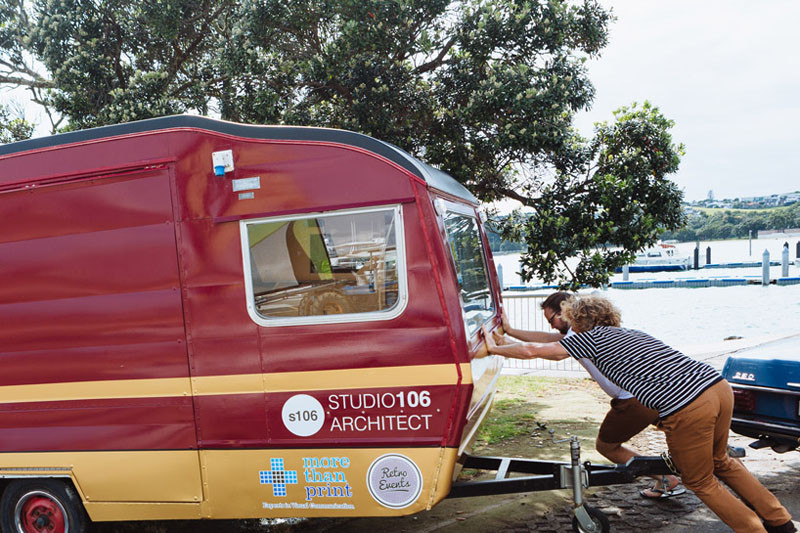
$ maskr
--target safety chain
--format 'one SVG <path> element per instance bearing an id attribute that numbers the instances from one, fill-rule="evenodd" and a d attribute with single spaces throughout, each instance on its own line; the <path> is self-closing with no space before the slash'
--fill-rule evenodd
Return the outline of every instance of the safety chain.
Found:
<path id="1" fill-rule="evenodd" d="M 680 472 L 679 470 L 673 461 L 670 454 L 668 450 L 661 453 L 661 457 L 664 461 L 671 472 L 677 476 L 680 476 Z"/>

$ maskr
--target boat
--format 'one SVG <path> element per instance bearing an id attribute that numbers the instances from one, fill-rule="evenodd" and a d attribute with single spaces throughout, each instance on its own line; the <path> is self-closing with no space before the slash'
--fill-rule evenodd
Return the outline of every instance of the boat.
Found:
<path id="1" fill-rule="evenodd" d="M 628 271 L 632 273 L 643 272 L 684 271 L 688 269 L 690 264 L 690 258 L 685 256 L 680 256 L 676 255 L 677 249 L 673 244 L 660 243 L 655 246 L 648 248 L 636 254 L 634 263 L 628 265 Z M 623 267 L 619 267 L 614 271 L 619 272 L 623 271 Z"/>

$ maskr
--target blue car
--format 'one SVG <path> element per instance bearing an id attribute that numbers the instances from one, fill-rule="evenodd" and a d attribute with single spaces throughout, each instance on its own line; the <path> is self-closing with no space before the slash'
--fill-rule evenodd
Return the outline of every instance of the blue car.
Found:
<path id="1" fill-rule="evenodd" d="M 734 408 L 731 428 L 735 433 L 756 439 L 750 446 L 754 448 L 770 447 L 775 451 L 781 453 L 798 449 L 800 445 L 800 340 L 793 338 L 742 351 L 728 358 L 723 369 L 723 375 L 730 383 L 734 392 Z"/>

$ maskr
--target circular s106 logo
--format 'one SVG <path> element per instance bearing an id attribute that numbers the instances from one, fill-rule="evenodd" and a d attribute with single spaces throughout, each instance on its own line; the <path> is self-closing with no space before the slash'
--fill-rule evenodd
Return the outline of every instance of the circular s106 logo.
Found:
<path id="1" fill-rule="evenodd" d="M 421 492 L 423 482 L 420 470 L 412 460 L 400 454 L 386 454 L 374 460 L 367 471 L 367 486 L 372 497 L 381 504 L 388 508 L 399 509 L 407 507 L 416 501 Z"/>
<path id="2" fill-rule="evenodd" d="M 321 429 L 324 423 L 325 413 L 321 403 L 315 398 L 309 395 L 303 394 L 299 394 L 291 397 L 284 403 L 282 410 L 282 420 L 284 425 L 289 431 L 295 435 L 303 437 L 314 435 Z"/>

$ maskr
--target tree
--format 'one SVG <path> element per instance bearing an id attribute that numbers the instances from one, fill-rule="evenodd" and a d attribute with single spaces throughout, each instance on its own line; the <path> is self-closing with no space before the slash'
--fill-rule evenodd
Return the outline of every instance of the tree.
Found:
<path id="1" fill-rule="evenodd" d="M 101 0 L 90 2 L 82 0 L 16 0 L 0 10 L 0 67 L 0 82 L 28 87 L 33 92 L 34 100 L 43 105 L 51 114 L 66 117 L 69 123 L 61 130 L 71 130 L 184 112 L 190 110 L 207 111 L 208 99 L 214 96 L 211 63 L 217 45 L 225 38 L 223 27 L 236 2 L 215 0 L 179 0 L 147 1 Z M 47 76 L 38 73 L 37 65 L 47 70 Z"/>
<path id="2" fill-rule="evenodd" d="M 222 118 L 242 122 L 329 126 L 359 131 L 400 146 L 456 177 L 484 201 L 514 198 L 534 212 L 498 223 L 505 236 L 523 237 L 528 247 L 522 275 L 571 285 L 604 283 L 610 270 L 632 259 L 632 252 L 654 242 L 662 229 L 675 229 L 681 224 L 680 193 L 666 178 L 677 169 L 681 147 L 673 144 L 668 132 L 673 124 L 648 104 L 621 109 L 614 123 L 598 125 L 593 139 L 583 139 L 572 127 L 573 114 L 590 106 L 594 92 L 583 63 L 605 47 L 612 15 L 594 0 L 242 0 L 92 0 L 35 0 L 30 4 L 17 0 L 0 11 L 0 82 L 45 90 L 38 100 L 68 121 L 66 128 L 75 129 L 181 112 L 217 110 Z M 48 74 L 39 76 L 29 63 L 32 57 Z M 577 266 L 566 259 L 578 256 Z"/>
<path id="3" fill-rule="evenodd" d="M 34 126 L 21 117 L 20 112 L 9 110 L 7 106 L 0 105 L 0 144 L 9 143 L 24 140 L 31 137 L 34 129 Z"/>
<path id="4" fill-rule="evenodd" d="M 522 259 L 522 276 L 527 279 L 537 274 L 546 282 L 555 281 L 575 289 L 581 282 L 597 286 L 607 282 L 609 273 L 633 259 L 629 253 L 653 245 L 664 230 L 676 230 L 685 223 L 681 203 L 682 195 L 675 184 L 665 177 L 677 170 L 683 147 L 674 145 L 669 130 L 674 124 L 662 116 L 657 109 L 647 103 L 619 109 L 615 114 L 616 122 L 596 125 L 594 138 L 586 146 L 580 170 L 556 171 L 552 183 L 545 185 L 538 196 L 527 204 L 537 209 L 535 216 L 518 219 L 518 224 L 506 224 L 506 237 L 515 234 L 525 237 L 529 251 Z"/>

